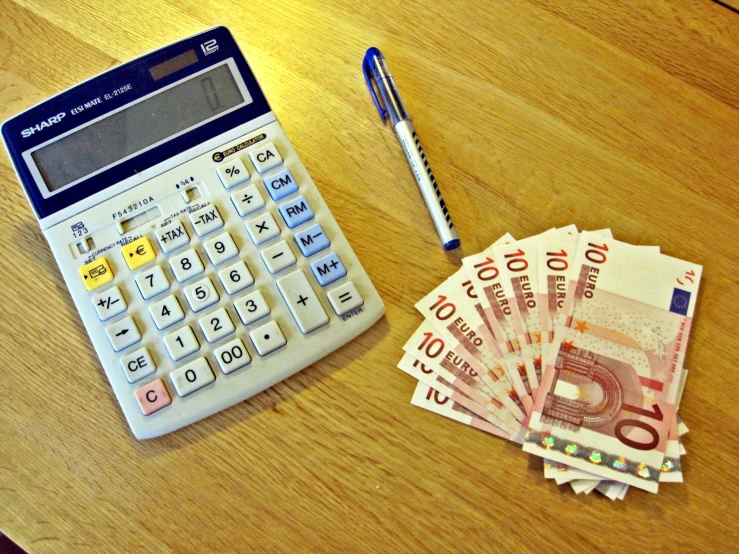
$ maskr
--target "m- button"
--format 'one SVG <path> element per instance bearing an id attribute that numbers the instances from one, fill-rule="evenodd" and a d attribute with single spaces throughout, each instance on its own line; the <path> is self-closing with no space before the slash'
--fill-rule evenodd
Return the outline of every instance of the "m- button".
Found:
<path id="1" fill-rule="evenodd" d="M 127 244 L 121 248 L 122 253 L 130 270 L 134 270 L 156 259 L 156 254 L 148 238 L 146 237 L 142 237 L 132 242 Z"/>

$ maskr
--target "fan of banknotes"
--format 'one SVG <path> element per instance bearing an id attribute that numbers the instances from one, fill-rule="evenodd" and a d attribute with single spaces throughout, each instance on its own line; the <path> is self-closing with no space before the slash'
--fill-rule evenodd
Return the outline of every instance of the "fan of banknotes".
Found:
<path id="1" fill-rule="evenodd" d="M 683 365 L 702 267 L 660 253 L 659 247 L 631 245 L 614 239 L 609 230 L 579 232 L 574 225 L 518 240 L 506 234 L 481 253 L 464 258 L 462 267 L 415 305 L 425 319 L 405 345 L 399 368 L 419 380 L 411 403 L 493 435 L 524 445 L 523 451 L 544 458 L 544 475 L 560 484 L 569 482 L 577 494 L 596 490 L 613 500 L 623 498 L 630 485 L 654 493 L 661 482 L 683 482 L 679 456 L 686 454 L 679 437 L 688 430 L 677 414 L 687 373 Z"/>

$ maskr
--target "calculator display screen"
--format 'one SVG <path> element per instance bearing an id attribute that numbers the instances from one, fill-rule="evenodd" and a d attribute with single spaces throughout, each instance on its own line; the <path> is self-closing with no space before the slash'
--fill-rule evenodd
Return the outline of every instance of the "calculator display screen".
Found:
<path id="1" fill-rule="evenodd" d="M 224 64 L 205 72 L 200 73 L 68 135 L 35 151 L 31 155 L 50 193 L 84 177 L 193 127 L 219 114 L 246 102 L 228 65 Z"/>

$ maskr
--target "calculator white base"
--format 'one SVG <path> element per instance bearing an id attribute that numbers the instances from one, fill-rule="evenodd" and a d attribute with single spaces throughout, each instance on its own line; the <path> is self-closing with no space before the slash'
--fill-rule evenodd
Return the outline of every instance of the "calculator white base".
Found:
<path id="1" fill-rule="evenodd" d="M 147 172 L 139 183 L 96 205 L 83 207 L 77 214 L 44 230 L 105 371 L 134 435 L 140 439 L 152 438 L 177 430 L 255 395 L 304 368 L 358 336 L 380 318 L 385 310 L 380 298 L 274 115 L 266 126 L 260 117 L 259 128 L 239 128 L 240 134 L 229 133 L 220 145 L 206 152 L 185 152 Z M 305 272 L 330 322 L 306 335 L 301 333 L 274 281 L 298 269 Z M 91 257 L 76 250 L 78 239 L 69 229 L 81 220 L 95 243 L 95 250 L 110 247 L 97 255 L 106 256 L 116 279 L 93 292 L 87 292 L 78 270 Z M 202 356 L 208 360 L 216 381 L 184 397 L 179 397 L 168 374 Z M 133 394 L 136 389 L 156 379 L 163 379 L 173 403 L 145 417 Z M 235 338 L 241 338 L 252 358 L 251 363 L 227 375 L 222 372 L 213 351 Z M 142 236 L 149 237 L 158 258 L 134 271 L 128 269 L 120 251 L 121 242 Z M 174 363 L 164 345 L 163 336 L 189 324 L 201 345 L 199 350 Z M 248 333 L 271 320 L 277 322 L 288 344 L 263 357 L 258 354 Z M 226 223 L 220 230 L 199 238 L 188 220 L 188 210 L 203 204 L 217 207 Z M 185 312 L 185 319 L 163 331 L 157 329 L 147 308 L 174 293 Z M 270 314 L 246 326 L 241 323 L 233 301 L 259 289 L 272 309 Z M 142 347 L 147 348 L 157 366 L 155 373 L 130 384 L 120 363 L 123 357 Z M 340 257 L 348 274 L 326 287 L 320 286 L 311 271 L 309 263 L 333 251 Z M 242 291 L 229 296 L 218 277 L 218 272 L 239 260 L 245 260 L 256 282 Z M 170 218 L 184 222 L 190 235 L 190 243 L 165 255 L 154 233 Z M 216 285 L 220 301 L 196 313 L 189 308 L 183 290 L 206 276 Z M 205 338 L 197 320 L 224 307 L 235 325 L 235 332 L 211 344 Z M 114 351 L 104 330 L 126 317 L 134 317 L 143 339 L 119 352 Z M 332 243 L 328 249 L 305 258 L 295 244 L 294 234 L 319 222 Z M 193 247 L 205 265 L 205 272 L 180 284 L 173 274 L 169 259 Z M 281 225 L 280 235 L 256 246 L 246 230 L 245 221 L 268 210 Z M 101 323 L 91 298 L 117 285 L 129 306 L 126 310 Z M 203 244 L 224 231 L 230 233 L 239 249 L 239 256 L 216 266 L 210 263 Z M 164 269 L 172 285 L 167 291 L 144 301 L 134 277 L 158 265 Z M 312 207 L 315 218 L 290 230 L 281 217 L 277 206 L 302 194 Z M 288 241 L 297 258 L 297 263 L 272 275 L 267 269 L 259 253 L 282 240 Z M 299 184 L 299 192 L 274 202 L 263 185 L 264 178 L 288 167 Z M 338 317 L 326 294 L 350 281 L 356 286 L 364 304 L 348 313 Z M 226 190 L 217 175 L 216 166 L 239 157 L 246 161 L 252 178 L 247 182 Z M 283 165 L 260 175 L 249 161 L 248 152 L 272 141 L 284 157 Z M 240 216 L 230 198 L 233 193 L 256 183 L 267 204 L 250 215 Z M 146 212 L 156 206 L 162 214 L 122 235 L 119 228 L 122 219 Z M 266 139 L 215 164 L 213 154 L 265 133 Z M 197 184 L 200 197 L 189 201 L 183 190 Z"/>

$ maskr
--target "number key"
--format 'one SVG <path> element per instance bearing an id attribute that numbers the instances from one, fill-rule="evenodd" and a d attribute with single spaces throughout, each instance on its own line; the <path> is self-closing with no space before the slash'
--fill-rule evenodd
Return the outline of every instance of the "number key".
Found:
<path id="1" fill-rule="evenodd" d="M 170 282 L 161 266 L 157 266 L 136 276 L 135 280 L 144 299 L 149 299 L 158 294 L 170 288 Z"/>
<path id="2" fill-rule="evenodd" d="M 217 265 L 238 255 L 239 251 L 234 242 L 230 234 L 226 232 L 204 243 L 205 250 L 213 265 Z"/>
<path id="3" fill-rule="evenodd" d="M 214 351 L 215 356 L 224 374 L 229 374 L 238 369 L 247 365 L 251 362 L 251 358 L 242 340 L 237 337 Z"/>
<path id="4" fill-rule="evenodd" d="M 173 294 L 152 305 L 148 308 L 158 330 L 162 330 L 184 319 L 185 316 L 178 300 Z"/>
<path id="5" fill-rule="evenodd" d="M 205 278 L 185 288 L 184 291 L 186 298 L 191 308 L 194 312 L 200 311 L 215 303 L 219 300 L 219 296 L 210 278 Z"/>
<path id="6" fill-rule="evenodd" d="M 164 337 L 164 343 L 173 361 L 177 361 L 194 352 L 200 349 L 200 345 L 195 335 L 190 326 L 185 326 L 171 334 Z"/>
<path id="7" fill-rule="evenodd" d="M 204 267 L 197 252 L 193 248 L 183 253 L 173 257 L 170 260 L 170 265 L 177 280 L 180 282 L 187 280 L 203 272 L 204 272 Z"/>
<path id="8" fill-rule="evenodd" d="M 225 268 L 218 273 L 219 278 L 225 289 L 228 294 L 234 294 L 248 287 L 254 283 L 254 278 L 243 261 L 238 262 Z"/>
<path id="9" fill-rule="evenodd" d="M 235 328 L 228 314 L 224 308 L 221 308 L 204 317 L 199 320 L 200 326 L 207 341 L 212 343 L 235 331 Z"/>
<path id="10" fill-rule="evenodd" d="M 269 314 L 271 310 L 269 306 L 260 291 L 256 290 L 240 299 L 235 302 L 234 305 L 244 325 L 248 325 Z"/>

